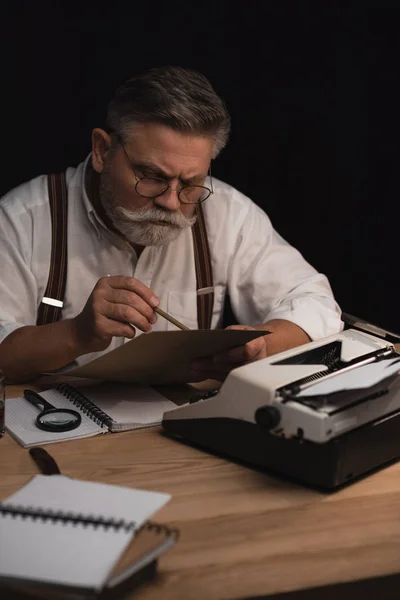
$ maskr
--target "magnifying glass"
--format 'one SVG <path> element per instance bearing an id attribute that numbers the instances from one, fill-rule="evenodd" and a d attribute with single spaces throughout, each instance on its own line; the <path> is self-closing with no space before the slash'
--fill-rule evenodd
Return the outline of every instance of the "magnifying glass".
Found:
<path id="1" fill-rule="evenodd" d="M 53 432 L 60 432 L 72 430 L 78 427 L 81 422 L 81 414 L 75 410 L 67 409 L 58 409 L 45 400 L 42 396 L 34 391 L 26 389 L 24 392 L 24 398 L 42 411 L 40 413 L 37 417 L 35 422 L 37 427 L 43 430 Z"/>

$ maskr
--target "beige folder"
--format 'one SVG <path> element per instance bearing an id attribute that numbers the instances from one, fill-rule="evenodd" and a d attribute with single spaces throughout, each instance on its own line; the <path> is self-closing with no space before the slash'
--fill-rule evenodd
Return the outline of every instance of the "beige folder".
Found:
<path id="1" fill-rule="evenodd" d="M 186 331 L 176 331 L 154 332 L 147 334 L 143 334 L 119 347 L 81 366 L 66 372 L 69 376 L 124 382 L 139 382 L 151 384 L 158 384 L 193 381 L 193 374 L 190 376 L 190 364 L 194 359 L 212 356 L 219 352 L 243 345 L 252 340 L 269 332 L 257 330 L 190 330 Z"/>

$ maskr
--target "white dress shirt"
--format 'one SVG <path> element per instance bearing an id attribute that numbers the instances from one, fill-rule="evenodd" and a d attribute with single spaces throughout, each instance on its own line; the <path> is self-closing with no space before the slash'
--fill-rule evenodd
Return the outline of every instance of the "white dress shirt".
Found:
<path id="1" fill-rule="evenodd" d="M 340 310 L 334 299 L 327 279 L 307 263 L 298 251 L 290 245 L 274 230 L 268 217 L 259 207 L 237 190 L 214 178 L 214 193 L 203 205 L 212 262 L 215 289 L 212 328 L 217 328 L 221 323 L 225 295 L 229 293 L 233 310 L 240 324 L 255 325 L 274 319 L 286 319 L 300 326 L 314 340 L 337 332 L 341 329 Z M 134 277 L 150 287 L 160 299 L 160 307 L 191 328 L 197 329 L 197 298 L 192 233 L 190 229 L 184 230 L 176 240 L 166 246 L 146 247 L 139 258 L 131 246 L 121 238 L 107 229 L 96 213 L 86 193 L 84 183 L 88 157 L 83 164 L 67 170 L 68 203 L 68 263 L 66 292 L 62 314 L 64 320 L 80 313 L 99 278 L 108 274 Z M 40 176 L 8 192 L 0 201 L 0 341 L 17 328 L 36 323 L 38 307 L 45 293 L 49 273 L 51 246 L 51 221 L 46 176 Z M 173 325 L 159 316 L 153 331 L 177 329 Z M 125 338 L 114 338 L 107 351 L 125 342 Z M 92 353 L 77 359 L 80 364 L 92 359 L 100 353 Z"/>

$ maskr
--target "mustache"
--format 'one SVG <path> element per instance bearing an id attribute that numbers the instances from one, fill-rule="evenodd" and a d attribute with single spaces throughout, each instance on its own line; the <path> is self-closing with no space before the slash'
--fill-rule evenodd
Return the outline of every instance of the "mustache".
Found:
<path id="1" fill-rule="evenodd" d="M 138 210 L 132 211 L 124 207 L 118 206 L 115 210 L 117 214 L 121 216 L 130 222 L 135 223 L 150 221 L 157 221 L 165 223 L 175 227 L 182 228 L 191 227 L 196 221 L 196 216 L 188 217 L 178 212 L 168 212 L 155 207 L 143 208 Z"/>

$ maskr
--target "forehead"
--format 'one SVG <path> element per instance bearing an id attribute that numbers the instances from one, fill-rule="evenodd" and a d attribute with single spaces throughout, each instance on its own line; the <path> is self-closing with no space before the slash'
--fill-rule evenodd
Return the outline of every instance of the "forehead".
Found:
<path id="1" fill-rule="evenodd" d="M 211 136 L 182 133 L 160 124 L 146 123 L 133 126 L 126 136 L 126 146 L 133 161 L 152 161 L 168 172 L 173 172 L 177 170 L 192 170 L 196 172 L 203 171 L 207 172 L 213 153 L 214 140 Z"/>

